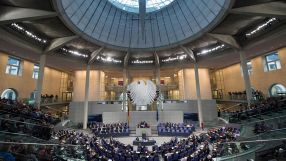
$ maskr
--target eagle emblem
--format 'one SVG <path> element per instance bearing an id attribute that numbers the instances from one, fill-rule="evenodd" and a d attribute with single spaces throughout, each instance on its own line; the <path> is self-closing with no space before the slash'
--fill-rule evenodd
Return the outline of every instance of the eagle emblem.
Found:
<path id="1" fill-rule="evenodd" d="M 144 80 L 140 80 L 135 82 L 134 82 L 128 85 L 127 89 L 131 98 L 131 102 L 134 104 L 139 105 L 147 105 L 153 103 L 155 98 L 156 98 L 156 86 L 153 82 L 149 80 L 145 81 Z"/>

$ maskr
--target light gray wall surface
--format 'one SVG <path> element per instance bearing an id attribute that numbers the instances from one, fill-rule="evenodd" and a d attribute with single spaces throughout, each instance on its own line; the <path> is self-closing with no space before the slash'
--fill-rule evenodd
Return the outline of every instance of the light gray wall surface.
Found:
<path id="1" fill-rule="evenodd" d="M 185 104 L 184 102 L 180 103 L 163 103 L 163 113 L 159 110 L 159 115 L 160 121 L 165 122 L 183 122 L 183 113 L 197 113 L 197 100 L 189 100 Z M 125 122 L 123 117 L 127 118 L 127 113 L 121 111 L 121 104 L 97 104 L 97 102 L 89 102 L 89 106 L 88 115 L 90 116 L 94 115 L 103 114 L 103 121 L 110 122 L 114 122 L 117 118 L 118 120 L 116 121 Z M 217 115 L 216 102 L 215 100 L 202 100 L 202 106 L 203 110 L 204 121 L 213 121 L 217 119 Z M 150 120 L 150 124 L 157 124 L 156 115 L 156 111 L 131 111 L 131 119 L 134 119 L 134 124 L 138 124 L 135 122 L 145 121 Z M 83 121 L 83 112 L 84 102 L 71 102 L 69 110 L 69 119 L 73 122 L 77 123 Z M 113 116 L 112 113 L 106 114 L 109 112 L 113 112 Z M 115 114 L 119 114 L 116 117 Z"/>
<path id="2" fill-rule="evenodd" d="M 128 120 L 128 113 L 126 112 L 103 112 L 102 119 L 103 119 L 103 123 L 126 123 Z"/>
<path id="3" fill-rule="evenodd" d="M 184 102 L 180 103 L 164 103 L 163 106 L 163 110 L 166 111 L 182 111 L 185 113 L 198 113 L 197 102 L 197 100 L 188 100 L 185 104 Z M 214 100 L 202 100 L 202 108 L 204 121 L 213 121 L 217 119 L 217 114 L 216 101 Z"/>

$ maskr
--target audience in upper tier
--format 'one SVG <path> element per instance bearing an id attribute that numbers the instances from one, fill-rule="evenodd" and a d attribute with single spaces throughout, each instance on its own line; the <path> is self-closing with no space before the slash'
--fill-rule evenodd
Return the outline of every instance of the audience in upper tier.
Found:
<path id="1" fill-rule="evenodd" d="M 58 102 L 58 95 L 55 95 L 55 96 L 51 94 L 52 95 L 44 94 L 46 95 L 41 95 L 41 103 L 47 103 Z"/>
<path id="2" fill-rule="evenodd" d="M 25 144 L 21 144 L 24 142 L 21 140 L 7 139 L 3 140 L 8 143 L 4 144 L 0 144 L 0 161 L 2 156 L 3 157 L 5 161 L 16 161 L 14 160 L 21 161 L 51 161 L 53 157 L 53 150 L 52 146 L 47 146 L 28 144 L 30 145 Z M 13 141 L 13 145 L 12 143 Z"/>
<path id="3" fill-rule="evenodd" d="M 89 122 L 88 125 L 89 129 L 91 129 L 94 134 L 100 136 L 128 136 L 129 134 L 129 128 L 127 123 L 120 123 L 106 124 L 95 122 Z"/>
<path id="4" fill-rule="evenodd" d="M 232 112 L 225 111 L 225 113 L 228 113 L 229 115 L 230 122 L 235 122 L 247 119 L 255 116 L 256 117 L 261 117 L 261 115 L 266 114 L 270 112 L 279 112 L 284 108 L 286 107 L 286 99 L 285 99 L 282 97 L 272 97 L 274 98 L 269 98 L 258 103 L 251 105 L 249 108 L 241 106 L 241 110 L 240 111 Z"/>
<path id="5" fill-rule="evenodd" d="M 286 128 L 286 122 L 280 121 L 277 123 L 278 122 L 265 121 L 267 122 L 263 121 L 261 122 L 259 122 L 255 123 L 253 132 L 256 134 L 258 134 L 266 132 L 272 130 L 276 130 L 284 128 Z"/>
<path id="6" fill-rule="evenodd" d="M 194 125 L 190 124 L 180 123 L 174 123 L 168 122 L 166 123 L 159 123 L 157 127 L 158 133 L 160 135 L 182 136 L 187 136 L 191 134 L 191 133 L 195 131 L 195 129 Z"/>
<path id="7" fill-rule="evenodd" d="M 1 110 L 0 112 L 5 113 L 11 113 L 11 114 L 20 116 L 23 118 L 33 119 L 33 120 L 44 123 L 45 124 L 52 124 L 54 125 L 60 122 L 60 119 L 52 116 L 51 113 L 46 113 L 41 110 L 37 109 L 30 105 L 26 105 L 16 101 L 10 100 L 3 98 L 2 100 L 0 97 L 0 104 Z"/>
<path id="8" fill-rule="evenodd" d="M 141 122 L 137 124 L 137 128 L 150 128 L 150 125 L 145 121 L 141 121 Z"/>
<path id="9" fill-rule="evenodd" d="M 228 92 L 229 97 L 230 99 L 237 100 L 246 99 L 247 95 L 246 97 L 246 91 L 236 91 L 234 92 Z M 261 91 L 255 90 L 257 91 L 252 91 L 252 96 L 254 99 L 255 100 L 263 100 L 264 96 L 263 98 L 263 93 Z"/>
<path id="10" fill-rule="evenodd" d="M 20 102 L 4 99 L 0 99 L 0 108 L 1 106 L 0 115 L 0 130 L 15 133 L 21 133 L 26 134 L 42 139 L 49 140 L 51 136 L 51 132 L 54 125 L 60 121 L 58 118 L 53 117 L 50 113 L 46 113 L 31 106 L 19 103 Z"/>

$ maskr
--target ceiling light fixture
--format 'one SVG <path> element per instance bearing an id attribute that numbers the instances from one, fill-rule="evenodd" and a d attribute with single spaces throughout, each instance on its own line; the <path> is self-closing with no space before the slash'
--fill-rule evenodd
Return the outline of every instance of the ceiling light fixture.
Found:
<path id="1" fill-rule="evenodd" d="M 152 64 L 155 62 L 152 60 L 137 60 L 139 59 L 133 61 L 130 63 L 135 64 Z"/>
<path id="2" fill-rule="evenodd" d="M 213 52 L 224 48 L 226 46 L 223 44 L 221 45 L 220 45 L 210 49 L 205 49 L 198 53 L 196 54 L 199 55 L 205 55 Z"/>
<path id="3" fill-rule="evenodd" d="M 14 23 L 10 24 L 11 27 L 21 32 L 22 32 L 27 36 L 34 39 L 35 40 L 41 43 L 46 44 L 47 42 L 47 40 L 41 38 L 35 34 L 30 31 L 27 30 L 23 27 L 16 23 Z"/>
<path id="4" fill-rule="evenodd" d="M 86 58 L 89 56 L 87 54 L 83 54 L 77 51 L 71 50 L 65 48 L 61 48 L 61 49 L 63 52 L 71 54 L 77 56 Z"/>
<path id="5" fill-rule="evenodd" d="M 185 55 L 178 55 L 174 57 L 169 57 L 165 59 L 162 59 L 162 62 L 171 62 L 179 60 L 183 60 L 187 58 L 187 54 L 183 54 Z"/>
<path id="6" fill-rule="evenodd" d="M 258 26 L 253 30 L 245 34 L 248 38 L 249 37 L 253 35 L 266 28 L 274 22 L 279 20 L 276 18 L 272 18 L 268 20 L 264 23 Z"/>
<path id="7" fill-rule="evenodd" d="M 118 63 L 122 63 L 122 61 L 117 59 L 115 59 L 111 57 L 109 57 L 97 56 L 97 60 L 99 60 L 105 62 Z"/>

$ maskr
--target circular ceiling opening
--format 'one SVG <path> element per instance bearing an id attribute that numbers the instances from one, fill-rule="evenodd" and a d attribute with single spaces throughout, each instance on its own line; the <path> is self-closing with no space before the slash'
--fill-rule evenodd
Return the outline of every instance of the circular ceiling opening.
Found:
<path id="1" fill-rule="evenodd" d="M 64 23 L 74 32 L 89 41 L 104 47 L 125 51 L 147 51 L 162 50 L 171 48 L 188 43 L 198 38 L 208 32 L 223 20 L 234 2 L 231 0 L 213 0 L 209 1 L 205 0 L 146 0 L 147 14 L 137 14 L 140 0 L 53 0 L 55 7 Z"/>
<path id="2" fill-rule="evenodd" d="M 139 13 L 139 1 L 141 0 L 107 0 L 110 2 L 115 6 L 118 8 L 128 12 L 137 13 Z M 175 0 L 146 0 L 146 11 L 147 13 L 156 11 L 161 9 L 168 5 Z"/>

